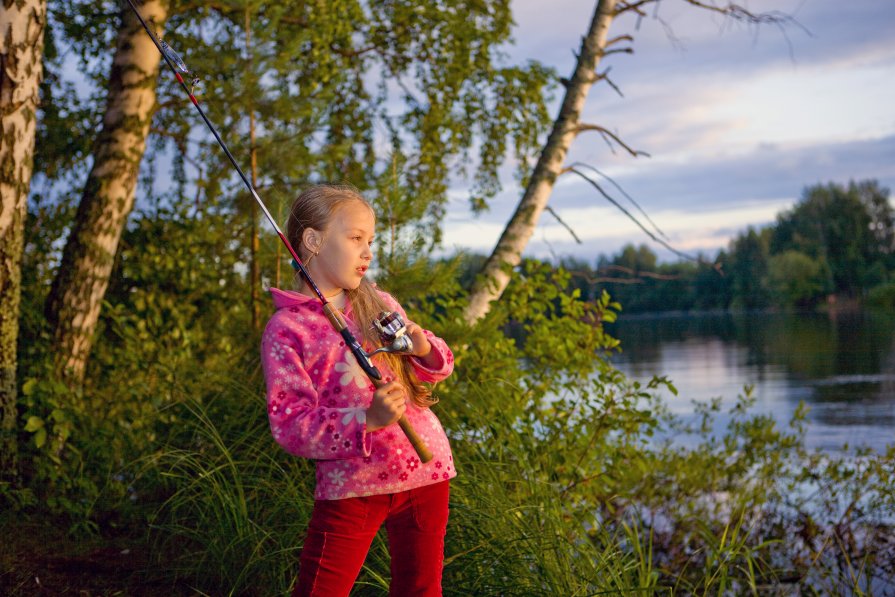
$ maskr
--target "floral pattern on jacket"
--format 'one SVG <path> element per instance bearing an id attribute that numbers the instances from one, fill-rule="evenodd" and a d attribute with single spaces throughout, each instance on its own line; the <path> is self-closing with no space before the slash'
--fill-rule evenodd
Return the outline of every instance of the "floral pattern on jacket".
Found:
<path id="1" fill-rule="evenodd" d="M 270 292 L 277 310 L 267 323 L 261 342 L 261 359 L 267 387 L 268 414 L 273 438 L 289 453 L 316 460 L 316 499 L 336 499 L 398 492 L 449 479 L 456 475 L 448 439 L 435 414 L 408 401 L 406 417 L 433 453 L 433 459 L 427 463 L 421 462 L 397 423 L 372 432 L 366 431 L 366 409 L 370 406 L 375 388 L 366 376 L 340 335 L 330 326 L 317 299 L 299 293 L 271 288 Z M 453 371 L 453 355 L 444 341 L 430 332 L 425 332 L 439 361 L 437 369 L 428 368 L 416 357 L 408 357 L 418 378 L 424 382 L 434 383 L 446 378 Z M 386 303 L 406 319 L 403 309 L 389 294 L 379 291 Z M 357 337 L 358 329 L 351 319 L 350 304 L 344 314 L 350 330 Z M 376 365 L 385 377 L 395 376 L 381 361 Z"/>

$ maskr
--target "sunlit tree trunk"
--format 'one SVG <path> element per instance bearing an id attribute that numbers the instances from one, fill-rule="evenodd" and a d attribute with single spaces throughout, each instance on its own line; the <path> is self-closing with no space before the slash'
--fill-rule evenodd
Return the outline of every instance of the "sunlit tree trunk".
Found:
<path id="1" fill-rule="evenodd" d="M 42 77 L 42 58 L 47 10 L 46 1 L 16 1 L 4 0 L 0 14 L 0 479 L 15 479 L 16 463 L 16 381 L 18 320 L 21 291 L 21 261 L 27 200 L 32 172 L 39 84 Z"/>
<path id="2" fill-rule="evenodd" d="M 126 220 L 133 207 L 138 173 L 156 101 L 156 86 L 160 62 L 159 53 L 131 10 L 125 5 L 122 10 L 115 52 L 110 72 L 108 94 L 102 129 L 96 141 L 92 165 L 58 272 L 53 282 L 46 306 L 47 316 L 54 330 L 53 351 L 57 371 L 76 385 L 82 382 L 102 301 L 107 289 L 115 255 Z M 167 1 L 147 0 L 139 7 L 143 16 L 158 33 L 167 17 Z"/>
<path id="3" fill-rule="evenodd" d="M 570 145 L 578 133 L 580 114 L 589 91 L 597 77 L 595 70 L 605 50 L 609 26 L 615 16 L 616 0 L 600 0 L 597 4 L 588 32 L 582 41 L 574 74 L 566 84 L 566 89 L 559 114 L 534 169 L 524 194 L 492 253 L 472 288 L 469 303 L 464 315 L 467 322 L 473 323 L 486 315 L 492 302 L 501 296 L 509 282 L 511 269 L 520 263 L 522 253 L 530 239 L 540 216 L 546 206 L 556 180 L 560 173 Z"/>

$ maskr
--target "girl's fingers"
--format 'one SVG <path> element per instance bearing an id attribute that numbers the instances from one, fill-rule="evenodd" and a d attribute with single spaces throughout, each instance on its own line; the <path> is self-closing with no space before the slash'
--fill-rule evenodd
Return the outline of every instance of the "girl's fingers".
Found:
<path id="1" fill-rule="evenodd" d="M 392 380 L 380 387 L 377 391 L 386 395 L 392 393 L 396 388 L 400 387 L 400 383 L 396 380 Z"/>
<path id="2" fill-rule="evenodd" d="M 411 322 L 406 324 L 406 332 L 410 335 L 416 337 L 425 335 L 423 328 L 416 324 Z"/>
<path id="3" fill-rule="evenodd" d="M 393 402 L 404 398 L 406 393 L 404 386 L 397 381 L 392 381 L 382 386 L 376 391 L 376 395 L 378 395 L 383 402 Z"/>
<path id="4" fill-rule="evenodd" d="M 427 337 L 423 328 L 415 324 L 409 323 L 407 326 L 407 332 L 413 344 L 413 354 L 419 356 L 425 356 L 431 349 L 431 345 Z"/>
<path id="5" fill-rule="evenodd" d="M 400 392 L 392 392 L 387 396 L 386 401 L 391 404 L 402 403 L 405 399 L 405 395 L 402 388 Z"/>

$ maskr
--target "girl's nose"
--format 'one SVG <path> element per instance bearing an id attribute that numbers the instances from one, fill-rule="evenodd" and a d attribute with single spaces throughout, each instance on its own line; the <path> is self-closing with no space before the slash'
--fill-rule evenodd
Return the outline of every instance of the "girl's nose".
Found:
<path id="1" fill-rule="evenodd" d="M 371 247 L 367 245 L 367 247 L 366 245 L 362 254 L 362 258 L 366 260 L 372 260 L 373 253 Z"/>

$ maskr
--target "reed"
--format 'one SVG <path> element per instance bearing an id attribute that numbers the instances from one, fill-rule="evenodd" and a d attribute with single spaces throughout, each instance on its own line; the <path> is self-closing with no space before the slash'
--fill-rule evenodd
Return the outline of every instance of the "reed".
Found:
<path id="1" fill-rule="evenodd" d="M 291 583 L 303 530 L 309 518 L 313 500 L 309 480 L 314 479 L 311 467 L 304 461 L 284 457 L 273 443 L 267 428 L 264 406 L 257 393 L 238 391 L 228 398 L 238 399 L 243 406 L 241 417 L 215 417 L 215 408 L 189 401 L 183 403 L 186 432 L 179 439 L 189 438 L 184 446 L 169 445 L 153 456 L 151 463 L 168 495 L 150 520 L 157 564 L 171 580 L 189 583 L 202 593 L 234 595 L 252 594 L 265 595 L 284 593 Z"/>

